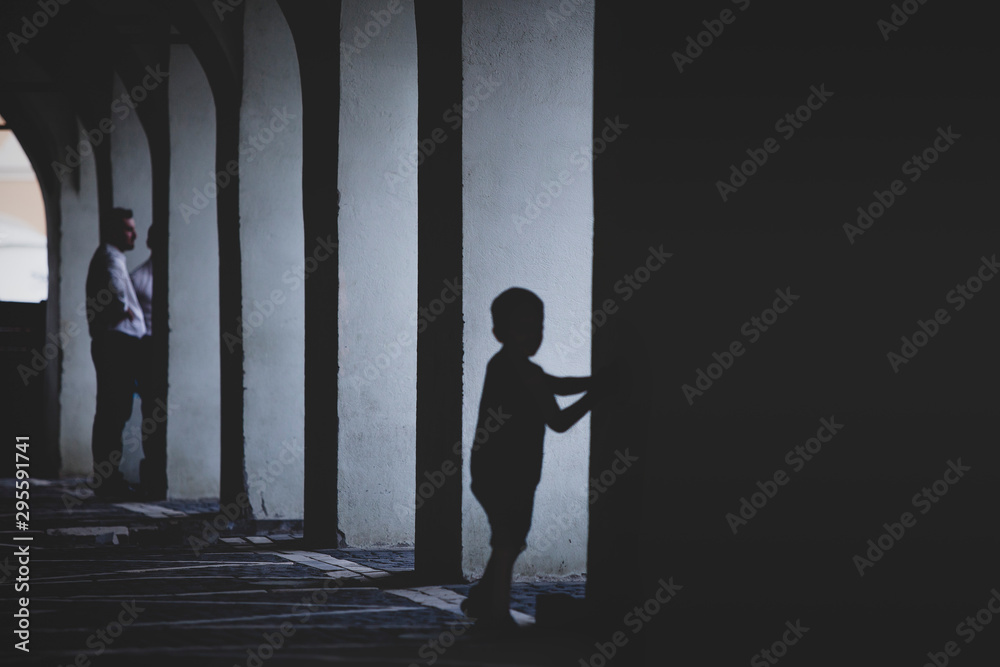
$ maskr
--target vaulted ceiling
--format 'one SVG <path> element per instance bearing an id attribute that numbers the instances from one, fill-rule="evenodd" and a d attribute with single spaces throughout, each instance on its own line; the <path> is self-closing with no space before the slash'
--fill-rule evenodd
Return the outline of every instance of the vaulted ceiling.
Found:
<path id="1" fill-rule="evenodd" d="M 77 118 L 84 128 L 94 128 L 109 115 L 113 77 L 117 73 L 128 90 L 142 82 L 147 67 L 166 66 L 170 44 L 189 43 L 202 64 L 216 97 L 239 95 L 242 55 L 241 20 L 233 20 L 243 8 L 240 0 L 6 0 L 0 4 L 0 32 L 5 43 L 0 46 L 0 113 L 15 133 L 32 162 L 44 192 L 52 196 L 61 185 L 50 164 L 63 158 L 68 147 L 78 144 Z M 158 115 L 165 111 L 165 90 L 135 109 L 152 143 L 167 137 L 153 130 Z"/>

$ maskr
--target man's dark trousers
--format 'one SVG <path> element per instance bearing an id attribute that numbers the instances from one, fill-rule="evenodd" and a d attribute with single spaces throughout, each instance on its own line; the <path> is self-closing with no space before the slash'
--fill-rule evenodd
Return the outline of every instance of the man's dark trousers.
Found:
<path id="1" fill-rule="evenodd" d="M 117 331 L 97 333 L 92 340 L 91 351 L 97 375 L 97 403 L 92 435 L 92 450 L 97 493 L 118 491 L 125 486 L 124 478 L 119 469 L 122 453 L 122 436 L 124 428 L 132 413 L 133 395 L 135 391 L 135 370 L 139 339 Z"/>

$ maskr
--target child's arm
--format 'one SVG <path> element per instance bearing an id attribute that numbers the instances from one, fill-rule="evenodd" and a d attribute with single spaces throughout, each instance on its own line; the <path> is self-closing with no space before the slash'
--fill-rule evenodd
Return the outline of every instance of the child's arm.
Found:
<path id="1" fill-rule="evenodd" d="M 557 377 L 546 374 L 545 379 L 547 387 L 553 394 L 562 396 L 579 394 L 588 391 L 592 388 L 592 377 Z"/>
<path id="2" fill-rule="evenodd" d="M 524 379 L 526 387 L 536 409 L 543 415 L 545 423 L 556 432 L 562 433 L 566 431 L 581 419 L 591 408 L 595 399 L 592 393 L 588 393 L 565 409 L 561 409 L 555 399 L 547 379 L 553 377 L 539 371 L 529 373 Z M 557 380 L 561 379 L 576 380 L 584 378 L 552 378 Z"/>
<path id="3" fill-rule="evenodd" d="M 562 396 L 571 395 L 587 392 L 598 392 L 603 394 L 613 390 L 619 384 L 619 370 L 614 367 L 607 367 L 597 371 L 594 375 L 587 377 L 558 377 L 544 374 L 546 384 L 551 393 Z"/>

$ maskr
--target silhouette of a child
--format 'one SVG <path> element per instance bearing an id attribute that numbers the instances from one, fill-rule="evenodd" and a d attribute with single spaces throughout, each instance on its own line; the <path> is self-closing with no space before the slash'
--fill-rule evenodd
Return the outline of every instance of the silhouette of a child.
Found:
<path id="1" fill-rule="evenodd" d="M 584 416 L 594 402 L 594 391 L 590 392 L 563 411 L 553 396 L 579 394 L 593 389 L 591 377 L 552 377 L 528 359 L 538 351 L 542 341 L 544 306 L 538 295 L 521 288 L 511 288 L 499 295 L 492 304 L 493 333 L 503 347 L 488 363 L 480 406 L 475 441 L 471 458 L 471 490 L 485 511 L 490 523 L 492 552 L 483 576 L 462 606 L 467 614 L 477 618 L 478 627 L 504 631 L 516 627 L 509 610 L 511 577 L 515 559 L 524 549 L 531 522 L 535 490 L 541 475 L 544 433 L 546 425 L 560 433 L 567 430 Z"/>

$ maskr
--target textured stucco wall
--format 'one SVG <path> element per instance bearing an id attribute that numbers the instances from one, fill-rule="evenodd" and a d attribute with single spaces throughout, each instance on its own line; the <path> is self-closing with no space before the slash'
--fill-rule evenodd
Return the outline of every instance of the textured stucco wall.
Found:
<path id="1" fill-rule="evenodd" d="M 92 469 L 91 434 L 96 405 L 96 377 L 90 352 L 90 339 L 86 315 L 85 286 L 88 266 L 99 239 L 96 165 L 91 154 L 82 158 L 79 170 L 79 191 L 73 190 L 69 174 L 64 178 L 61 194 L 62 225 L 60 239 L 60 252 L 59 299 L 61 331 L 76 334 L 69 337 L 63 349 L 60 385 L 60 436 L 61 476 L 89 475 Z M 84 136 L 81 127 L 80 138 Z"/>
<path id="2" fill-rule="evenodd" d="M 592 129 L 593 1 L 565 2 L 562 14 L 556 0 L 478 0 L 465 2 L 464 54 L 464 273 L 465 350 L 464 447 L 467 472 L 486 364 L 500 346 L 491 333 L 490 303 L 502 291 L 515 285 L 535 291 L 545 303 L 545 339 L 533 360 L 553 375 L 589 375 L 593 215 L 592 183 L 589 160 Z M 580 573 L 586 569 L 589 415 L 566 434 L 546 433 L 542 479 L 538 488 L 528 549 L 517 561 L 516 572 L 523 575 Z M 478 576 L 488 556 L 489 527 L 482 509 L 469 490 L 466 473 L 463 506 L 464 570 Z"/>
<path id="3" fill-rule="evenodd" d="M 107 135 L 110 140 L 111 156 L 111 171 L 114 205 L 133 209 L 138 236 L 134 250 L 125 253 L 129 272 L 149 258 L 150 252 L 146 245 L 147 232 L 152 222 L 152 166 L 149 147 L 137 110 L 130 109 L 127 105 L 113 102 L 109 114 L 116 128 Z M 112 100 L 119 99 L 128 92 L 116 74 L 112 91 Z M 142 104 L 137 95 L 135 103 L 137 107 Z"/>
<path id="4" fill-rule="evenodd" d="M 92 157 L 83 157 L 79 167 L 81 184 L 79 193 L 65 187 L 62 204 L 63 212 L 62 262 L 60 283 L 61 297 L 61 315 L 64 331 L 71 321 L 80 327 L 80 333 L 65 347 L 62 373 L 60 446 L 62 458 L 62 475 L 89 475 L 92 467 L 91 432 L 96 402 L 96 377 L 90 354 L 90 338 L 87 330 L 85 284 L 89 262 L 99 242 L 96 170 Z M 127 265 L 132 270 L 150 256 L 145 241 L 151 219 L 152 201 L 151 164 L 148 144 L 137 113 L 123 104 L 111 104 L 107 117 L 114 125 L 100 140 L 110 142 L 112 166 L 111 174 L 115 205 L 133 209 L 138 235 L 135 249 L 126 253 Z M 138 463 L 142 457 L 140 404 L 136 398 L 132 418 L 123 432 L 123 458 L 120 469 L 132 481 L 138 481 Z M 113 82 L 112 99 L 120 98 L 127 91 L 117 75 Z M 97 128 L 84 128 L 92 132 Z"/>
<path id="5" fill-rule="evenodd" d="M 227 180 L 216 177 L 215 152 L 215 106 L 207 79 L 190 46 L 174 44 L 171 48 L 169 102 L 171 154 L 170 194 L 169 355 L 168 493 L 171 498 L 217 497 L 219 491 L 220 463 L 220 420 L 219 269 L 216 201 L 213 188 L 225 187 Z"/>
<path id="6" fill-rule="evenodd" d="M 417 186 L 415 171 L 407 166 L 417 147 L 417 68 L 413 1 L 347 0 L 343 3 L 340 138 L 340 368 L 338 409 L 340 415 L 339 496 L 340 526 L 353 546 L 413 543 L 414 533 L 416 368 Z"/>
<path id="7" fill-rule="evenodd" d="M 111 169 L 114 205 L 132 209 L 138 234 L 134 249 L 125 253 L 128 268 L 130 272 L 151 256 L 146 243 L 149 228 L 152 222 L 152 165 L 148 142 L 137 111 L 122 103 L 112 103 L 110 116 L 115 124 L 115 130 L 108 135 L 111 142 Z M 143 457 L 141 442 L 141 401 L 135 396 L 132 415 L 123 432 L 123 459 L 119 469 L 132 482 L 139 482 L 139 462 Z M 120 78 L 116 75 L 112 91 L 112 99 L 120 99 L 128 93 Z M 137 106 L 142 103 L 136 94 L 135 102 Z"/>
<path id="8" fill-rule="evenodd" d="M 298 65 L 292 36 L 282 13 L 274 0 L 247 0 L 244 31 L 244 83 L 240 127 L 240 233 L 243 292 L 243 324 L 238 330 L 235 322 L 223 322 L 223 333 L 241 334 L 245 353 L 244 400 L 245 460 L 252 511 L 258 519 L 301 519 L 303 515 L 304 461 L 304 305 L 303 254 L 304 242 L 302 196 L 302 109 Z"/>

